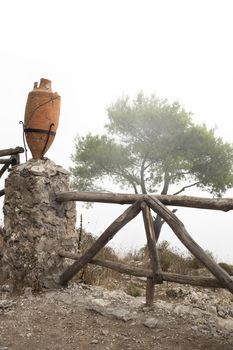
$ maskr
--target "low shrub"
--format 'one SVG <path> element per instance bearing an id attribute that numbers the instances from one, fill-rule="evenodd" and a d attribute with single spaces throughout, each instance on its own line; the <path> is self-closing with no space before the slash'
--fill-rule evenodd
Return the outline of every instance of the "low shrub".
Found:
<path id="1" fill-rule="evenodd" d="M 113 270 L 101 267 L 97 265 L 92 264 L 88 264 L 75 276 L 73 280 L 77 282 L 83 282 L 87 284 L 96 285 L 101 285 L 107 288 L 111 289 L 115 287 L 116 280 L 120 279 L 120 274 Z M 84 229 L 82 232 L 82 238 L 80 244 L 80 254 L 82 255 L 86 250 L 92 246 L 96 239 L 92 234 L 87 232 Z M 119 261 L 118 257 L 114 251 L 111 247 L 105 246 L 96 256 L 96 258 L 104 260 Z"/>
<path id="2" fill-rule="evenodd" d="M 233 276 L 233 265 L 228 264 L 223 262 L 220 262 L 218 265 L 222 268 L 231 276 Z"/>
<path id="3" fill-rule="evenodd" d="M 179 274 L 197 274 L 199 269 L 203 269 L 203 264 L 195 257 L 190 253 L 186 255 L 177 249 L 170 247 L 170 243 L 166 241 L 163 241 L 158 244 L 158 250 L 162 271 L 167 272 L 171 272 Z M 88 284 L 101 285 L 109 289 L 116 288 L 116 286 L 121 284 L 124 279 L 121 274 L 113 270 L 90 264 L 88 264 L 75 278 L 75 280 L 80 280 Z M 126 253 L 128 254 L 121 260 L 120 259 L 111 247 L 106 246 L 95 256 L 100 259 L 119 262 L 120 261 L 126 264 L 130 264 L 131 263 L 139 266 L 148 268 L 150 262 L 147 244 L 143 248 Z M 83 231 L 81 245 L 81 253 L 83 253 L 95 242 L 96 238 L 89 233 Z M 135 297 L 142 295 L 142 289 L 138 287 L 135 283 L 130 282 L 126 290 L 127 293 Z M 233 266 L 223 262 L 218 264 L 231 275 L 233 275 Z M 215 260 L 214 255 L 210 251 L 206 250 L 206 254 Z"/>
<path id="4" fill-rule="evenodd" d="M 187 263 L 185 258 L 181 252 L 177 249 L 171 248 L 169 242 L 165 241 L 162 241 L 159 245 L 158 249 L 160 258 L 160 261 L 161 267 L 164 272 L 171 271 L 176 273 L 185 274 L 187 273 Z"/>
<path id="5" fill-rule="evenodd" d="M 130 283 L 127 287 L 126 292 L 129 296 L 130 295 L 134 297 L 137 297 L 142 296 L 142 292 L 140 288 L 136 285 L 134 283 Z"/>
<path id="6" fill-rule="evenodd" d="M 200 260 L 195 257 L 190 253 L 186 259 L 187 261 L 188 267 L 192 269 L 197 270 L 203 268 L 204 266 Z M 214 257 L 213 253 L 208 250 L 205 250 L 205 253 L 211 258 L 215 261 L 216 259 Z"/>

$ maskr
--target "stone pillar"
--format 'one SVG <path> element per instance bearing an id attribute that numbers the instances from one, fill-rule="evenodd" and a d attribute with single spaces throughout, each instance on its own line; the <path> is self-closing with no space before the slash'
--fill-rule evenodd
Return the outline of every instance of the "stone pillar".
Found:
<path id="1" fill-rule="evenodd" d="M 43 160 L 31 160 L 23 164 L 14 167 L 5 182 L 4 219 L 4 237 L 5 245 L 2 264 L 10 279 L 19 285 L 29 286 L 35 289 L 48 288 L 55 287 L 58 277 L 65 267 L 66 259 L 59 257 L 58 250 L 68 245 L 71 252 L 77 243 L 75 226 L 76 218 L 76 209 L 75 202 L 69 202 L 59 203 L 54 200 L 54 192 L 65 191 L 69 190 L 69 175 L 67 171 L 47 158 Z"/>

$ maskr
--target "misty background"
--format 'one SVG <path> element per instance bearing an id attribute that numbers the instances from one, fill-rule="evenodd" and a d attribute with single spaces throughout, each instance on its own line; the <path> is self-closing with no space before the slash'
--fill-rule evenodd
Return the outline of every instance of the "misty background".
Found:
<path id="1" fill-rule="evenodd" d="M 60 121 L 55 141 L 46 155 L 50 159 L 68 169 L 72 164 L 70 157 L 74 150 L 75 136 L 89 133 L 102 133 L 107 119 L 106 108 L 119 97 L 127 95 L 133 98 L 140 90 L 149 95 L 154 92 L 159 98 L 167 98 L 171 102 L 178 100 L 185 109 L 193 113 L 193 120 L 197 123 L 205 122 L 209 128 L 215 127 L 217 135 L 221 136 L 224 141 L 233 142 L 232 132 L 233 56 L 232 41 L 233 25 L 232 18 L 233 6 L 231 0 L 195 0 L 117 0 L 83 0 L 42 0 L 38 2 L 26 0 L 8 0 L 7 2 L 1 1 L 0 22 L 1 43 L 0 48 L 1 63 L 0 68 L 1 119 L 0 136 L 0 149 L 23 146 L 22 127 L 18 122 L 24 119 L 24 112 L 27 95 L 32 89 L 34 82 L 43 77 L 52 80 L 52 88 L 61 95 L 61 108 Z M 232 234 L 233 220 L 233 213 L 183 208 L 177 211 L 177 215 L 184 223 L 188 231 L 203 248 L 212 251 L 217 259 L 233 263 L 233 238 Z M 98 236 L 114 219 L 124 211 L 125 206 L 97 204 L 89 210 L 77 203 L 77 228 L 79 224 L 79 214 L 83 214 L 83 227 Z M 118 233 L 110 244 L 120 252 L 141 247 L 146 241 L 142 220 L 137 218 Z M 181 247 L 171 230 L 164 226 L 160 240 L 166 239 L 174 246 Z M 210 196 L 193 188 L 183 193 L 187 195 Z M 224 197 L 233 197 L 233 191 L 229 190 Z M 4 187 L 4 177 L 0 181 L 0 188 Z M 109 190 L 120 192 L 113 185 Z M 0 224 L 4 223 L 1 209 Z M 25 161 L 25 155 L 21 155 L 21 162 Z"/>

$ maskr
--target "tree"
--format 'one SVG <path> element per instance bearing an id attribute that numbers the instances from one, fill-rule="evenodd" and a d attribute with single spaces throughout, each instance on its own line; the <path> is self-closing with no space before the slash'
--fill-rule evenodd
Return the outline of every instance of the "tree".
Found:
<path id="1" fill-rule="evenodd" d="M 184 185 L 175 194 L 180 193 L 189 187 L 194 186 L 204 189 L 214 195 L 220 196 L 233 185 L 233 177 L 232 173 L 233 163 L 233 148 L 231 144 L 224 142 L 220 137 L 216 137 L 214 129 L 209 129 L 204 125 L 197 125 L 193 122 L 191 114 L 185 111 L 178 102 L 170 103 L 166 100 L 160 99 L 153 95 L 149 97 L 140 92 L 132 102 L 127 96 L 119 99 L 107 109 L 109 121 L 105 126 L 108 134 L 102 135 L 93 135 L 89 134 L 76 139 L 75 151 L 72 157 L 75 166 L 71 168 L 74 187 L 81 191 L 102 189 L 105 180 L 110 180 L 126 189 L 131 189 L 136 193 L 155 193 L 168 194 L 171 185 Z M 154 221 L 155 228 L 158 238 L 163 222 L 161 218 L 157 216 Z"/>

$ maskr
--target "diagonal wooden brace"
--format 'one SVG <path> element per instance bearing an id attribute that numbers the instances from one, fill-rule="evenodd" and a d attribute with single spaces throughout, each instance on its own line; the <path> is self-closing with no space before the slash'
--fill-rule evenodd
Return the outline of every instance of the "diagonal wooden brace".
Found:
<path id="1" fill-rule="evenodd" d="M 123 214 L 118 217 L 103 233 L 87 251 L 81 256 L 79 260 L 75 262 L 68 268 L 63 273 L 60 278 L 60 285 L 66 285 L 69 280 L 83 268 L 86 264 L 90 262 L 93 257 L 109 242 L 119 230 L 135 217 L 136 217 L 141 210 L 141 199 L 132 205 L 123 212 Z"/>

